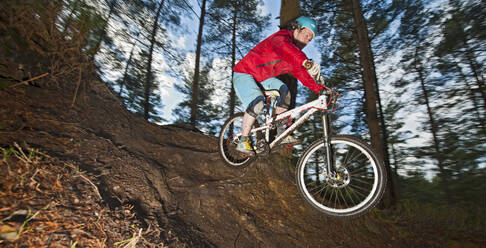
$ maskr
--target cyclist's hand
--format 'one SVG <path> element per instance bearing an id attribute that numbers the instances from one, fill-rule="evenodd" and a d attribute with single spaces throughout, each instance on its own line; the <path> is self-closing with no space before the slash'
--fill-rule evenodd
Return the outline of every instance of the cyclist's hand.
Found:
<path id="1" fill-rule="evenodd" d="M 320 74 L 318 79 L 317 77 L 316 83 L 320 85 L 325 86 L 325 81 L 323 76 L 321 75 Z"/>
<path id="2" fill-rule="evenodd" d="M 314 62 L 311 60 L 304 60 L 303 65 L 305 67 L 307 71 L 310 75 L 312 77 L 315 79 L 317 79 L 320 75 L 320 69 L 321 69 L 319 64 Z"/>

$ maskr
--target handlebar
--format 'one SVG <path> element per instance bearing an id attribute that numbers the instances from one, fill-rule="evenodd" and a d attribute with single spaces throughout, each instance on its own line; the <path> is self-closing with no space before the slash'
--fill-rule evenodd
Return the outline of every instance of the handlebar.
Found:
<path id="1" fill-rule="evenodd" d="M 329 111 L 333 111 L 339 108 L 339 107 L 341 100 L 341 96 L 338 91 L 333 90 L 325 85 L 325 83 L 324 79 L 320 74 L 319 77 L 315 82 L 323 86 L 323 89 L 319 91 L 319 96 L 323 95 L 327 95 L 328 97 L 328 103 L 327 103 Z"/>

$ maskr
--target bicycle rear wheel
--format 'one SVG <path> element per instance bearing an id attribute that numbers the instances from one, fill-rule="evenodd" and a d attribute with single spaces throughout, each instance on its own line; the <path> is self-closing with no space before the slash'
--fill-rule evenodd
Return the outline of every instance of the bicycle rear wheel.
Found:
<path id="1" fill-rule="evenodd" d="M 222 157 L 224 161 L 229 167 L 236 168 L 245 168 L 255 160 L 257 156 L 249 156 L 236 150 L 236 146 L 241 135 L 243 119 L 244 113 L 238 113 L 231 116 L 224 124 L 220 132 L 219 139 L 219 150 Z M 256 141 L 255 133 L 250 133 L 250 140 L 254 145 Z M 254 127 L 259 125 L 255 122 Z"/>
<path id="2" fill-rule="evenodd" d="M 331 152 L 333 155 L 334 173 L 330 175 L 327 172 L 327 165 L 326 152 L 324 140 L 318 140 L 311 144 L 305 151 L 303 155 L 298 162 L 296 173 L 298 188 L 303 196 L 311 206 L 324 213 L 334 217 L 357 217 L 371 210 L 381 199 L 385 190 L 386 184 L 386 171 L 384 165 L 378 158 L 373 150 L 364 142 L 354 137 L 345 135 L 339 135 L 331 138 Z"/>

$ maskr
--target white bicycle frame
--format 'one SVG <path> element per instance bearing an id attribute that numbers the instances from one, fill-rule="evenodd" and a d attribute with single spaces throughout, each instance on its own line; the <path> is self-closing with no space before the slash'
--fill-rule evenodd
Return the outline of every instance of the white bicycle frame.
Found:
<path id="1" fill-rule="evenodd" d="M 313 101 L 303 105 L 275 116 L 273 119 L 271 116 L 275 106 L 275 96 L 271 96 L 270 111 L 266 115 L 265 125 L 257 128 L 252 129 L 250 132 L 255 133 L 259 131 L 265 130 L 265 139 L 268 143 L 270 134 L 270 129 L 273 128 L 272 124 L 287 118 L 294 119 L 302 113 L 300 112 L 306 112 L 300 117 L 289 127 L 281 134 L 274 139 L 269 145 L 270 150 L 280 143 L 280 141 L 310 118 L 312 115 L 318 111 L 325 110 L 327 109 L 327 95 L 324 94 L 319 96 L 319 98 Z M 326 122 L 324 125 L 324 137 L 328 136 L 327 130 L 328 126 Z"/>

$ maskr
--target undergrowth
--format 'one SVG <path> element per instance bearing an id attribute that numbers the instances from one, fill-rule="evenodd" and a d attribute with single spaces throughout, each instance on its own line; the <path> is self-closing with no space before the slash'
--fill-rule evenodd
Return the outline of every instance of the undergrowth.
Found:
<path id="1" fill-rule="evenodd" d="M 445 204 L 441 205 L 434 203 L 423 203 L 412 199 L 400 201 L 390 210 L 380 212 L 380 217 L 390 220 L 394 222 L 407 223 L 410 225 L 430 228 L 434 230 L 450 230 L 473 233 L 480 232 L 485 232 L 484 227 L 486 224 L 486 210 L 483 206 L 469 205 L 451 205 Z"/>

